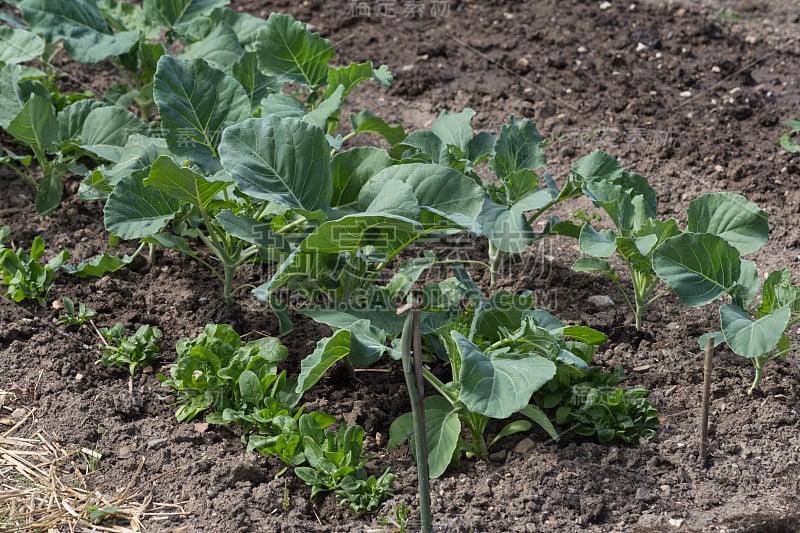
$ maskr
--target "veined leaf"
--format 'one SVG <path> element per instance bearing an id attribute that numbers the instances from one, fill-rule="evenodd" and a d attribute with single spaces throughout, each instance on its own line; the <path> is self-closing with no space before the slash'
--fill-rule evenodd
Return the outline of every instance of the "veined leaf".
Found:
<path id="1" fill-rule="evenodd" d="M 323 131 L 317 127 L 297 119 L 271 116 L 263 118 L 248 119 L 225 130 L 220 147 L 221 164 L 230 174 L 241 191 L 256 198 L 270 200 L 285 206 L 313 211 L 330 207 L 333 190 L 331 178 L 329 148 Z"/>
<path id="2" fill-rule="evenodd" d="M 50 100 L 38 95 L 33 95 L 24 105 L 21 111 L 9 124 L 7 130 L 15 139 L 31 147 L 34 151 L 43 155 L 43 151 L 54 146 L 58 143 L 59 129 L 55 111 Z"/>
<path id="3" fill-rule="evenodd" d="M 449 113 L 446 111 L 442 111 L 430 130 L 439 137 L 443 144 L 455 146 L 465 153 L 467 152 L 469 142 L 472 137 L 472 128 L 471 124 L 472 118 L 476 115 L 475 111 L 467 107 L 459 113 Z"/>
<path id="4" fill-rule="evenodd" d="M 380 171 L 391 166 L 392 161 L 385 150 L 370 146 L 360 146 L 336 154 L 332 160 L 333 197 L 331 203 L 333 207 L 346 206 L 357 202 L 360 190 L 369 179 Z"/>
<path id="5" fill-rule="evenodd" d="M 499 355 L 489 358 L 479 348 L 458 332 L 454 331 L 450 334 L 455 341 L 462 361 L 459 379 L 462 386 L 458 398 L 472 411 L 493 418 L 504 419 L 525 408 L 529 403 L 532 394 L 555 376 L 556 367 L 549 359 L 535 355 L 520 357 Z"/>
<path id="6" fill-rule="evenodd" d="M 87 277 L 102 277 L 109 273 L 115 272 L 131 263 L 133 258 L 127 255 L 121 258 L 118 256 L 114 256 L 105 253 L 81 262 L 76 265 L 64 265 L 60 268 L 68 273 L 82 278 Z"/>
<path id="7" fill-rule="evenodd" d="M 61 142 L 77 139 L 83 129 L 88 115 L 95 109 L 106 106 L 105 104 L 96 100 L 90 99 L 83 99 L 68 105 L 58 113 L 57 118 L 59 125 L 59 137 Z"/>
<path id="8" fill-rule="evenodd" d="M 222 22 L 207 36 L 202 40 L 194 43 L 187 47 L 181 55 L 184 59 L 200 58 L 204 59 L 211 64 L 224 71 L 230 73 L 233 65 L 237 62 L 244 52 L 234 31 L 227 23 Z"/>
<path id="9" fill-rule="evenodd" d="M 153 95 L 162 118 L 162 124 L 170 150 L 176 155 L 191 159 L 210 172 L 219 171 L 218 147 L 223 130 L 228 126 L 239 123 L 250 115 L 251 103 L 246 91 L 236 79 L 211 66 L 203 59 L 179 59 L 165 55 L 159 60 L 154 82 Z"/>
<path id="10" fill-rule="evenodd" d="M 579 247 L 581 252 L 593 257 L 602 258 L 611 256 L 617 250 L 616 240 L 616 236 L 611 230 L 603 229 L 596 231 L 590 224 L 586 223 L 582 227 L 579 238 Z"/>
<path id="11" fill-rule="evenodd" d="M 653 252 L 653 267 L 656 274 L 674 290 L 682 304 L 689 306 L 702 306 L 729 292 L 739 280 L 741 271 L 741 262 L 739 252 L 719 236 L 708 234 L 685 233 L 668 239 Z"/>
<path id="12" fill-rule="evenodd" d="M 725 341 L 734 353 L 747 358 L 756 358 L 768 354 L 777 346 L 787 327 L 791 316 L 791 308 L 787 305 L 753 321 L 748 313 L 736 305 L 727 304 L 720 307 L 720 318 Z"/>
<path id="13" fill-rule="evenodd" d="M 277 83 L 275 79 L 265 75 L 258 69 L 258 65 L 257 54 L 253 51 L 248 51 L 241 55 L 231 68 L 231 73 L 240 83 L 246 91 L 251 101 L 251 109 L 254 111 L 258 108 L 264 98 L 271 92 L 278 90 Z"/>
<path id="14" fill-rule="evenodd" d="M 228 187 L 229 183 L 218 181 L 209 181 L 189 168 L 178 166 L 170 156 L 159 156 L 151 167 L 148 177 L 144 179 L 144 184 L 160 191 L 179 201 L 191 204 L 205 209 L 218 193 Z"/>
<path id="15" fill-rule="evenodd" d="M 374 133 L 383 137 L 390 145 L 394 145 L 404 140 L 407 136 L 405 131 L 402 126 L 397 126 L 391 127 L 382 119 L 370 112 L 365 110 L 358 114 L 350 114 L 350 122 L 354 132 L 361 133 Z"/>
<path id="16" fill-rule="evenodd" d="M 103 106 L 90 111 L 85 120 L 77 139 L 83 149 L 112 162 L 117 162 L 124 152 L 124 148 L 130 135 L 145 135 L 148 131 L 146 125 L 126 109 L 115 106 Z"/>
<path id="17" fill-rule="evenodd" d="M 688 231 L 698 233 L 709 233 L 718 235 L 739 250 L 740 254 L 745 255 L 756 251 L 767 242 L 769 233 L 768 214 L 743 196 L 726 192 L 718 192 L 706 194 L 690 202 L 687 210 L 688 218 Z"/>
<path id="18" fill-rule="evenodd" d="M 421 226 L 417 223 L 404 217 L 382 213 L 380 214 L 357 214 L 344 216 L 338 219 L 324 222 L 301 243 L 301 249 L 306 252 L 323 253 L 355 252 L 368 247 L 378 253 L 385 254 L 387 258 L 391 258 L 423 234 Z"/>
<path id="19" fill-rule="evenodd" d="M 328 87 L 322 97 L 327 98 L 341 85 L 343 88 L 343 92 L 342 99 L 345 99 L 350 92 L 359 84 L 370 79 L 374 79 L 379 83 L 388 87 L 392 81 L 392 76 L 385 64 L 374 70 L 372 62 L 366 62 L 362 63 L 352 63 L 344 67 L 337 68 L 329 67 L 327 78 Z"/>
<path id="20" fill-rule="evenodd" d="M 623 167 L 616 158 L 606 153 L 599 150 L 595 150 L 590 154 L 582 158 L 571 167 L 570 174 L 576 177 L 581 184 L 585 181 L 613 181 L 621 177 L 623 171 Z"/>
<path id="21" fill-rule="evenodd" d="M 543 140 L 534 123 L 526 119 L 518 120 L 513 117 L 508 117 L 508 123 L 503 125 L 495 144 L 495 156 L 489 163 L 490 168 L 494 171 L 501 180 L 506 180 L 519 171 L 524 169 L 535 170 L 546 165 L 546 157 L 544 151 L 541 147 Z"/>
<path id="22" fill-rule="evenodd" d="M 315 385 L 322 377 L 328 369 L 338 361 L 347 356 L 350 351 L 350 332 L 346 330 L 340 330 L 330 337 L 318 341 L 316 349 L 310 354 L 303 359 L 296 389 L 296 392 L 305 392 Z"/>
<path id="23" fill-rule="evenodd" d="M 506 253 L 522 253 L 532 244 L 535 238 L 535 233 L 522 212 L 517 212 L 486 198 L 481 211 L 476 219 L 482 231 L 499 250 Z"/>
<path id="24" fill-rule="evenodd" d="M 124 239 L 138 239 L 156 234 L 174 217 L 179 207 L 178 201 L 153 188 L 144 186 L 143 180 L 147 174 L 143 171 L 138 171 L 123 179 L 119 182 L 110 195 L 104 209 L 104 223 L 107 231 Z"/>
<path id="25" fill-rule="evenodd" d="M 328 72 L 328 63 L 335 55 L 333 47 L 329 41 L 318 34 L 307 31 L 305 25 L 297 21 L 290 14 L 272 13 L 267 20 L 266 25 L 258 34 L 255 44 L 261 70 L 266 74 L 285 82 L 298 83 L 314 87 L 322 84 L 326 79 Z"/>
<path id="26" fill-rule="evenodd" d="M 22 29 L 17 29 L 6 26 L 0 26 L 0 63 L 11 64 L 23 63 L 39 57 L 43 54 L 45 47 L 45 41 L 38 35 L 32 32 Z"/>
<path id="27" fill-rule="evenodd" d="M 429 474 L 431 478 L 438 478 L 444 473 L 450 464 L 457 449 L 461 428 L 461 422 L 456 410 L 429 409 L 426 405 L 425 416 Z"/>
<path id="28" fill-rule="evenodd" d="M 374 175 L 363 187 L 359 196 L 359 204 L 368 206 L 378 194 L 388 180 L 397 180 L 405 182 L 412 187 L 421 207 L 430 207 L 448 215 L 461 214 L 474 220 L 482 209 L 485 196 L 480 186 L 467 176 L 453 169 L 433 164 L 414 163 L 389 167 Z"/>
<path id="29" fill-rule="evenodd" d="M 164 25 L 172 27 L 186 22 L 195 18 L 202 14 L 210 12 L 212 9 L 229 4 L 229 0 L 143 0 L 143 6 L 145 13 L 157 13 L 160 20 Z"/>
<path id="30" fill-rule="evenodd" d="M 110 56 L 123 55 L 132 49 L 139 40 L 139 31 L 135 30 L 116 33 L 112 32 L 94 0 L 23 0 L 18 6 L 34 32 L 45 35 L 48 42 L 53 42 L 63 38 L 65 50 L 79 63 L 96 63 Z"/>

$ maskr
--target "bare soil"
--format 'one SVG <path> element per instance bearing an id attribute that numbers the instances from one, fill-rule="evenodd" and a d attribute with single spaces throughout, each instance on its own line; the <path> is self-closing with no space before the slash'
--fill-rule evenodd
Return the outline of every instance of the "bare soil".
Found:
<path id="1" fill-rule="evenodd" d="M 783 152 L 774 142 L 785 130 L 780 121 L 800 116 L 800 8 L 795 0 L 613 1 L 607 8 L 598 1 L 424 1 L 425 11 L 411 18 L 411 2 L 397 2 L 393 13 L 377 12 L 378 2 L 236 1 L 232 7 L 265 17 L 272 11 L 290 12 L 334 42 L 339 63 L 368 60 L 389 65 L 396 78 L 391 89 L 367 88 L 351 99 L 353 110 L 366 108 L 409 129 L 427 128 L 441 110 L 476 109 L 476 127 L 496 132 L 508 115 L 531 118 L 548 139 L 549 171 L 560 181 L 574 161 L 598 147 L 618 157 L 628 169 L 646 175 L 658 193 L 661 215 L 682 217 L 689 201 L 707 191 L 725 190 L 743 194 L 770 212 L 771 242 L 753 257 L 762 271 L 800 265 L 800 156 Z M 713 309 L 685 309 L 669 297 L 646 312 L 644 334 L 635 334 L 625 306 L 595 308 L 586 299 L 595 294 L 622 301 L 615 287 L 602 278 L 572 272 L 569 266 L 577 255 L 574 241 L 548 240 L 506 266 L 500 288 L 534 290 L 541 305 L 567 322 L 590 325 L 611 335 L 595 362 L 611 367 L 620 363 L 629 375 L 626 385 L 647 387 L 662 419 L 656 439 L 633 446 L 603 446 L 565 432 L 557 444 L 538 431 L 504 440 L 489 460 L 468 460 L 433 483 L 433 510 L 438 531 L 719 531 L 788 532 L 800 530 L 800 358 L 794 354 L 769 366 L 759 391 L 751 398 L 744 394 L 754 374 L 749 362 L 725 350 L 717 351 L 713 376 L 709 464 L 703 469 L 697 453 L 703 361 L 697 336 L 718 329 Z M 59 275 L 49 300 L 69 296 L 98 310 L 98 326 L 154 324 L 164 331 L 163 353 L 153 372 L 135 376 L 131 395 L 126 372 L 98 367 L 97 339 L 90 331 L 55 325 L 58 310 L 0 300 L 0 390 L 17 392 L 14 404 L 0 412 L 1 433 L 13 407 L 35 408 L 36 425 L 66 449 L 87 447 L 103 455 L 86 479 L 91 488 L 110 493 L 123 489 L 143 462 L 137 486 L 156 501 L 182 504 L 187 516 L 145 521 L 145 531 L 368 531 L 382 528 L 380 517 L 354 518 L 330 496 L 309 503 L 307 487 L 292 475 L 274 479 L 283 466 L 278 460 L 246 452 L 238 434 L 230 428 L 178 425 L 155 373 L 167 373 L 178 338 L 197 335 L 208 322 L 229 322 L 246 336 L 278 335 L 277 321 L 267 307 L 244 293 L 233 310 L 222 305 L 220 283 L 193 260 L 165 251 L 153 266 L 143 261 L 108 278 L 86 281 Z M 311 406 L 365 427 L 370 471 L 379 474 L 388 466 L 398 475 L 396 496 L 383 513 L 403 500 L 416 516 L 416 474 L 408 447 L 385 451 L 389 423 L 408 409 L 400 366 L 386 362 L 387 373 L 359 373 L 360 383 L 350 383 L 334 372 L 306 397 Z M 43 236 L 51 253 L 66 248 L 79 261 L 109 249 L 100 206 L 76 198 L 77 178 L 71 179 L 64 204 L 46 220 L 35 215 L 30 188 L 5 170 L 0 175 L 0 225 L 10 225 L 16 242 L 28 248 L 35 235 Z M 297 316 L 297 328 L 285 338 L 293 371 L 327 330 Z M 64 66 L 75 88 L 103 89 L 114 70 L 103 64 L 94 67 Z M 485 255 L 485 242 L 452 253 Z M 242 272 L 240 282 L 258 282 L 262 272 Z"/>

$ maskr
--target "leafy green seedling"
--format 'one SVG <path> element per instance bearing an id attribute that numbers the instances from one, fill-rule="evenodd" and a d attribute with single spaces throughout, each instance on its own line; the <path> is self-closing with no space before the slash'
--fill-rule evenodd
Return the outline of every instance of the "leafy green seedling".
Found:
<path id="1" fill-rule="evenodd" d="M 200 335 L 194 339 L 184 338 L 179 341 L 176 348 L 177 359 L 170 369 L 170 377 L 159 376 L 165 386 L 173 390 L 178 407 L 175 417 L 181 422 L 189 422 L 204 411 L 211 411 L 206 420 L 215 423 L 226 423 L 250 415 L 256 416 L 261 409 L 270 408 L 270 416 L 260 417 L 271 420 L 283 410 L 296 405 L 301 396 L 293 394 L 294 383 L 286 380 L 285 371 L 278 374 L 277 363 L 284 360 L 289 352 L 277 338 L 266 337 L 243 344 L 237 332 L 225 324 L 208 324 Z"/>
<path id="2" fill-rule="evenodd" d="M 791 131 L 783 135 L 779 138 L 778 143 L 783 149 L 790 153 L 800 153 L 800 146 L 796 139 L 800 133 L 800 121 L 796 120 L 786 120 L 783 124 L 789 127 Z"/>
<path id="3" fill-rule="evenodd" d="M 364 431 L 360 426 L 351 426 L 341 425 L 336 433 L 328 429 L 314 436 L 307 435 L 303 437 L 304 454 L 309 466 L 299 466 L 295 468 L 295 474 L 311 486 L 311 498 L 314 499 L 320 492 L 333 491 L 342 498 L 342 503 L 347 504 L 352 511 L 357 514 L 377 512 L 383 503 L 392 493 L 395 476 L 387 469 L 380 477 L 368 476 L 363 466 L 369 458 L 362 456 Z"/>
<path id="4" fill-rule="evenodd" d="M 568 388 L 561 388 L 565 393 L 559 401 L 560 405 L 556 412 L 556 422 L 561 425 L 571 426 L 577 435 L 588 436 L 596 436 L 600 443 L 607 443 L 617 440 L 627 443 L 636 443 L 641 438 L 651 439 L 656 435 L 655 429 L 659 423 L 658 411 L 646 398 L 648 391 L 640 388 L 624 389 L 618 385 L 626 376 L 619 365 L 611 372 L 605 372 L 601 367 L 594 367 L 587 372 L 580 372 L 570 380 Z M 552 388 L 543 397 L 550 401 L 558 394 Z"/>
<path id="5" fill-rule="evenodd" d="M 791 352 L 799 350 L 800 346 L 794 346 L 788 331 L 800 321 L 800 287 L 791 283 L 791 274 L 787 268 L 770 273 L 764 282 L 760 303 L 755 300 L 753 290 L 746 293 L 742 290 L 734 292 L 731 304 L 720 305 L 719 310 L 721 331 L 705 334 L 700 339 L 701 344 L 708 342 L 709 336 L 714 336 L 717 345 L 723 342 L 737 355 L 750 359 L 755 369 L 755 377 L 747 393 L 751 396 L 760 383 L 763 376 L 764 367 L 768 362 L 785 357 Z M 756 291 L 758 281 L 756 276 Z"/>
<path id="6" fill-rule="evenodd" d="M 68 297 L 63 297 L 62 302 L 64 313 L 58 316 L 57 323 L 61 325 L 67 325 L 80 326 L 96 317 L 97 313 L 94 309 L 87 306 L 82 302 L 78 302 L 77 310 L 72 299 Z"/>
<path id="7" fill-rule="evenodd" d="M 462 269 L 456 269 L 457 276 L 439 284 L 439 292 L 452 294 L 452 305 L 460 308 L 462 298 L 468 298 L 468 308 L 425 333 L 426 318 L 423 314 L 423 333 L 438 355 L 450 365 L 451 381 L 445 383 L 425 368 L 422 373 L 438 395 L 425 397 L 425 416 L 428 447 L 428 459 L 431 477 L 439 477 L 452 462 L 457 461 L 462 451 L 478 457 L 486 456 L 490 447 L 506 436 L 529 430 L 532 426 L 528 420 L 513 420 L 508 423 L 488 442 L 486 432 L 490 419 L 505 420 L 519 413 L 542 427 L 557 441 L 558 436 L 544 413 L 530 402 L 532 395 L 556 375 L 556 362 L 560 360 L 570 365 L 587 367 L 582 351 L 595 344 L 605 342 L 606 336 L 590 328 L 579 326 L 566 326 L 546 311 L 530 311 L 533 301 L 531 296 L 499 293 L 485 301 L 476 286 Z M 390 447 L 394 447 L 413 435 L 412 417 L 409 412 L 395 420 L 390 427 Z M 461 436 L 462 427 L 468 429 L 471 439 L 468 443 Z M 432 316 L 426 320 L 437 323 Z"/>
<path id="8" fill-rule="evenodd" d="M 0 282 L 7 287 L 6 296 L 16 302 L 21 302 L 27 299 L 35 299 L 41 306 L 46 306 L 46 298 L 52 285 L 55 274 L 69 257 L 69 253 L 66 249 L 43 265 L 39 261 L 45 252 L 45 241 L 39 236 L 34 238 L 29 254 L 21 248 L 11 249 L 3 247 L 10 237 L 10 229 L 4 225 L 0 230 Z"/>
<path id="9" fill-rule="evenodd" d="M 581 194 L 580 188 L 571 180 L 560 191 L 551 175 L 540 170 L 546 165 L 546 157 L 542 146 L 544 141 L 533 122 L 509 117 L 497 138 L 483 131 L 474 135 L 471 122 L 476 113 L 469 108 L 455 115 L 443 111 L 429 131 L 413 132 L 392 148 L 392 156 L 407 160 L 438 164 L 470 177 L 485 193 L 481 211 L 476 217 L 460 219 L 461 227 L 487 236 L 489 241 L 489 254 L 492 285 L 496 282 L 502 260 L 507 253 L 523 253 L 535 240 L 554 230 L 555 222 L 548 225 L 544 233 L 537 235 L 531 225 L 554 205 Z M 485 162 L 497 179 L 489 181 L 482 179 L 476 169 Z"/>
<path id="10" fill-rule="evenodd" d="M 96 362 L 108 367 L 116 367 L 127 366 L 132 377 L 135 373 L 137 368 L 149 366 L 156 358 L 160 352 L 160 348 L 157 343 L 163 335 L 160 329 L 149 325 L 140 326 L 132 336 L 125 336 L 124 326 L 121 322 L 110 328 L 103 328 L 99 331 L 102 336 L 103 343 L 100 347 L 103 353 L 101 359 Z"/>

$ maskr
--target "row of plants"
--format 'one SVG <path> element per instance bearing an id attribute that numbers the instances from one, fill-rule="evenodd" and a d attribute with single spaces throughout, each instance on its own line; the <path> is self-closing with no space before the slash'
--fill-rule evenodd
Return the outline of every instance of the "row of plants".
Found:
<path id="1" fill-rule="evenodd" d="M 44 305 L 57 271 L 80 276 L 105 276 L 127 265 L 143 250 L 173 249 L 200 262 L 219 278 L 225 303 L 234 303 L 238 291 L 247 287 L 277 315 L 282 335 L 292 330 L 291 310 L 333 329 L 302 362 L 297 378 L 277 370 L 288 354 L 277 338 L 268 337 L 244 344 L 230 326 L 210 324 L 200 336 L 177 343 L 177 360 L 163 382 L 174 394 L 179 422 L 204 414 L 209 423 L 240 426 L 247 448 L 278 457 L 317 493 L 334 490 L 356 512 L 376 512 L 390 492 L 393 474 L 367 475 L 361 427 L 343 425 L 334 433 L 330 415 L 305 411 L 300 400 L 335 365 L 367 367 L 386 357 L 402 359 L 404 320 L 395 310 L 407 301 L 419 302 L 421 348 L 415 368 L 434 392 L 423 400 L 424 424 L 415 432 L 411 413 L 391 423 L 390 447 L 424 434 L 429 474 L 439 476 L 464 455 L 483 458 L 500 439 L 538 426 L 556 441 L 559 435 L 548 416 L 582 436 L 633 443 L 654 436 L 659 416 L 642 389 L 620 388 L 624 372 L 591 366 L 595 351 L 608 337 L 589 327 L 564 324 L 545 310 L 534 310 L 530 294 L 482 293 L 463 265 L 488 269 L 493 286 L 507 256 L 524 253 L 539 239 L 561 236 L 576 239 L 583 255 L 572 268 L 609 276 L 619 287 L 639 329 L 647 305 L 672 292 L 684 306 L 719 305 L 720 331 L 708 334 L 755 364 L 755 390 L 766 362 L 794 351 L 788 332 L 800 315 L 799 293 L 787 269 L 768 274 L 763 285 L 755 264 L 746 258 L 768 241 L 768 215 L 741 195 L 710 193 L 690 202 L 685 230 L 675 219 L 658 219 L 656 194 L 644 177 L 627 171 L 611 156 L 597 150 L 574 164 L 560 186 L 547 171 L 543 139 L 532 121 L 510 117 L 497 134 L 472 131 L 474 111 L 442 112 L 429 130 L 407 132 L 366 111 L 342 117 L 346 97 L 367 80 L 390 85 L 390 69 L 362 62 L 335 68 L 333 45 L 288 15 L 273 13 L 266 20 L 233 11 L 215 0 L 146 0 L 139 5 L 113 0 L 23 0 L 15 3 L 23 18 L 4 16 L 0 39 L 6 46 L 0 58 L 0 125 L 19 145 L 0 159 L 36 189 L 35 209 L 44 217 L 59 208 L 65 172 L 82 176 L 78 196 L 103 204 L 104 225 L 112 241 L 138 241 L 136 252 L 122 257 L 106 254 L 70 266 L 67 251 L 43 264 L 44 242 L 37 237 L 29 252 L 10 244 L 9 228 L 0 228 L 0 275 L 11 300 L 35 299 Z M 77 62 L 115 64 L 123 81 L 100 95 L 61 92 L 53 58 L 63 49 Z M 106 364 L 126 365 L 131 373 L 152 362 L 160 332 L 145 325 L 130 338 L 121 325 L 99 331 Z M 408 247 L 460 232 L 489 241 L 486 259 L 441 260 L 431 251 L 408 258 Z M 533 228 L 552 206 L 585 196 L 609 216 L 606 224 L 550 218 L 538 234 Z M 257 287 L 237 286 L 237 269 L 253 262 L 271 267 L 271 278 Z M 66 320 L 83 315 L 93 325 L 88 310 L 65 300 Z M 423 284 L 436 267 L 450 274 Z"/>

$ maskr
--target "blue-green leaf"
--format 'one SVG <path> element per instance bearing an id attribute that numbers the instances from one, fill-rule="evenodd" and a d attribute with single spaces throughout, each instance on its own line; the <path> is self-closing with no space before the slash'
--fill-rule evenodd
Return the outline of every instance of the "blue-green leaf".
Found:
<path id="1" fill-rule="evenodd" d="M 236 79 L 211 66 L 203 59 L 179 59 L 165 55 L 159 60 L 154 83 L 153 96 L 162 117 L 162 128 L 165 132 L 168 146 L 175 155 L 191 159 L 210 172 L 219 171 L 218 147 L 224 128 L 239 123 L 250 115 L 251 103 L 246 91 Z"/>
<path id="2" fill-rule="evenodd" d="M 178 201 L 157 190 L 144 185 L 143 180 L 147 174 L 143 171 L 139 171 L 121 180 L 110 194 L 104 209 L 104 223 L 107 231 L 124 239 L 138 239 L 158 233 L 169 221 L 173 219 L 179 207 Z"/>
<path id="3" fill-rule="evenodd" d="M 460 333 L 454 331 L 450 334 L 456 342 L 462 362 L 459 380 L 461 384 L 459 399 L 472 411 L 493 418 L 506 418 L 526 407 L 533 393 L 555 376 L 556 367 L 549 359 L 535 355 L 520 356 L 506 355 L 499 355 L 489 358 L 475 345 Z"/>
<path id="4" fill-rule="evenodd" d="M 698 233 L 711 233 L 719 236 L 738 249 L 741 255 L 745 255 L 756 251 L 767 242 L 769 233 L 768 214 L 743 196 L 726 192 L 707 193 L 689 203 L 687 211 L 688 219 L 688 231 Z"/>
<path id="5" fill-rule="evenodd" d="M 230 174 L 241 191 L 256 198 L 270 200 L 290 208 L 300 208 L 310 211 L 328 208 L 331 203 L 333 189 L 331 177 L 329 149 L 324 132 L 319 128 L 297 119 L 269 116 L 264 118 L 248 119 L 225 130 L 220 147 L 220 154 L 223 167 Z"/>
<path id="6" fill-rule="evenodd" d="M 740 281 L 741 263 L 739 252 L 719 236 L 708 234 L 685 233 L 668 239 L 653 252 L 653 266 L 655 273 L 675 291 L 681 303 L 688 306 L 702 306 L 729 292 Z"/>
<path id="7" fill-rule="evenodd" d="M 350 351 L 350 332 L 346 330 L 340 330 L 330 337 L 325 338 L 317 342 L 317 347 L 312 353 L 305 357 L 301 363 L 301 369 L 296 388 L 296 392 L 303 392 L 307 391 L 317 383 L 327 371 L 332 366 L 338 361 L 347 356 Z"/>
<path id="8" fill-rule="evenodd" d="M 787 306 L 781 308 L 753 321 L 747 312 L 735 305 L 727 304 L 720 307 L 720 316 L 722 328 L 726 343 L 734 353 L 747 358 L 756 358 L 768 354 L 777 346 L 787 327 L 791 316 L 791 308 Z"/>
<path id="9" fill-rule="evenodd" d="M 314 87 L 322 84 L 326 79 L 328 72 L 328 63 L 335 55 L 333 47 L 329 41 L 318 34 L 307 31 L 304 24 L 297 21 L 290 14 L 272 13 L 267 20 L 266 25 L 259 33 L 255 44 L 261 70 L 266 74 L 285 82 L 298 83 Z"/>
<path id="10" fill-rule="evenodd" d="M 65 50 L 79 63 L 96 63 L 110 56 L 117 56 L 125 54 L 135 46 L 139 39 L 139 31 L 135 30 L 116 33 L 112 32 L 94 0 L 23 0 L 18 6 L 34 32 L 44 35 L 49 43 L 63 38 Z"/>

